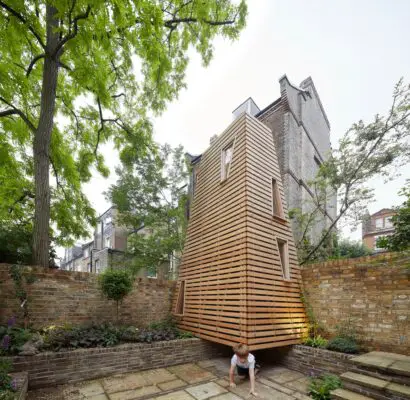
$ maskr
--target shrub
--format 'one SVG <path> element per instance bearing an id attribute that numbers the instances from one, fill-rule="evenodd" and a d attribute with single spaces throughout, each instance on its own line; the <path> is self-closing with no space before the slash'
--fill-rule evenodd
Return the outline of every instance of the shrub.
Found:
<path id="1" fill-rule="evenodd" d="M 0 362 L 0 400 L 12 400 L 15 398 L 13 393 L 16 389 L 15 383 L 10 376 L 9 373 L 11 370 L 11 361 L 3 359 Z"/>
<path id="2" fill-rule="evenodd" d="M 18 354 L 21 348 L 27 341 L 31 339 L 32 333 L 29 329 L 19 328 L 15 326 L 16 321 L 17 320 L 13 317 L 9 319 L 7 326 L 0 326 L 0 355 L 13 355 Z"/>
<path id="3" fill-rule="evenodd" d="M 309 394 L 313 399 L 318 400 L 330 400 L 331 398 L 330 392 L 342 386 L 340 380 L 337 376 L 331 375 L 324 375 L 320 377 L 311 378 L 309 389 Z"/>
<path id="4" fill-rule="evenodd" d="M 69 328 L 61 327 L 57 327 L 48 331 L 45 335 L 43 349 L 57 351 L 64 349 L 81 348 L 104 347 L 114 346 L 119 343 L 119 329 L 107 324 L 105 325 L 96 325 L 81 327 Z"/>
<path id="5" fill-rule="evenodd" d="M 321 348 L 326 348 L 328 341 L 324 338 L 321 336 L 319 335 L 312 338 L 313 337 L 308 337 L 304 340 L 303 344 L 308 345 L 306 346 Z"/>
<path id="6" fill-rule="evenodd" d="M 359 347 L 355 340 L 351 338 L 338 336 L 329 341 L 327 347 L 330 351 L 331 350 L 344 353 L 355 354 L 359 352 Z"/>
<path id="7" fill-rule="evenodd" d="M 128 272 L 123 270 L 113 269 L 108 269 L 101 274 L 99 278 L 100 288 L 102 292 L 108 299 L 116 301 L 117 319 L 118 323 L 118 315 L 119 303 L 132 291 L 133 285 L 133 281 Z"/>

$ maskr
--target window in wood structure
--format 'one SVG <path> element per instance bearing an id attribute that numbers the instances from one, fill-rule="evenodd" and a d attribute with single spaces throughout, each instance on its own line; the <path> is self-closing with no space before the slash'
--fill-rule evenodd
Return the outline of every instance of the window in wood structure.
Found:
<path id="1" fill-rule="evenodd" d="M 180 286 L 177 301 L 175 310 L 175 314 L 179 315 L 183 315 L 184 314 L 184 310 L 185 290 L 185 282 L 183 279 L 180 283 Z"/>
<path id="2" fill-rule="evenodd" d="M 281 218 L 284 218 L 283 210 L 282 205 L 279 189 L 278 182 L 274 179 L 272 179 L 272 209 L 273 215 L 277 216 Z"/>
<path id="3" fill-rule="evenodd" d="M 227 179 L 229 175 L 230 167 L 232 159 L 233 153 L 233 143 L 232 143 L 222 151 L 221 170 L 221 179 L 222 181 Z"/>
<path id="4" fill-rule="evenodd" d="M 284 280 L 289 280 L 290 278 L 289 258 L 288 253 L 288 245 L 287 241 L 281 239 L 277 239 L 277 243 L 279 251 L 280 258 L 283 275 Z"/>

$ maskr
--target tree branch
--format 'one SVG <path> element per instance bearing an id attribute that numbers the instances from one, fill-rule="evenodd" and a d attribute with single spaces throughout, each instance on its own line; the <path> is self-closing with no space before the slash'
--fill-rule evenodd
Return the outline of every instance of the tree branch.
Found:
<path id="1" fill-rule="evenodd" d="M 25 190 L 20 198 L 15 201 L 12 206 L 10 206 L 8 210 L 9 214 L 10 214 L 14 211 L 15 207 L 18 203 L 22 203 L 25 198 L 28 197 L 32 199 L 36 198 L 35 197 L 34 194 L 27 190 Z"/>
<path id="2" fill-rule="evenodd" d="M 175 28 L 175 26 L 181 23 L 194 23 L 199 22 L 201 21 L 196 18 L 176 18 L 165 21 L 164 25 L 169 28 Z M 236 20 L 236 19 L 232 20 L 220 21 L 202 20 L 202 22 L 203 22 L 209 25 L 214 26 L 218 26 L 229 25 L 233 24 Z"/>
<path id="3" fill-rule="evenodd" d="M 26 77 L 28 77 L 30 74 L 36 62 L 45 57 L 45 55 L 44 53 L 37 56 L 31 61 L 26 73 Z"/>
<path id="4" fill-rule="evenodd" d="M 68 198 L 63 185 L 61 183 L 59 179 L 58 173 L 54 163 L 51 157 L 49 157 L 50 163 L 52 166 L 53 170 L 56 180 L 57 187 L 61 189 L 66 199 Z"/>
<path id="5" fill-rule="evenodd" d="M 97 101 L 99 112 L 101 126 L 98 131 L 97 134 L 97 141 L 95 146 L 94 153 L 95 157 L 97 157 L 97 152 L 100 140 L 100 137 L 101 133 L 104 129 L 104 123 L 105 121 L 102 114 L 102 110 L 101 103 L 99 97 L 97 97 Z"/>
<path id="6" fill-rule="evenodd" d="M 11 107 L 11 110 L 7 110 L 0 112 L 0 117 L 16 114 L 20 116 L 29 128 L 31 130 L 34 132 L 36 131 L 36 127 L 34 125 L 24 113 L 19 109 L 14 106 L 10 103 L 5 100 L 4 98 L 0 97 L 0 101 L 1 101 L 10 107 Z"/>
<path id="7" fill-rule="evenodd" d="M 6 10 L 11 14 L 21 21 L 23 24 L 27 24 L 27 21 L 24 16 L 19 13 L 12 8 L 11 7 L 0 0 L 0 7 L 1 7 Z M 31 25 L 28 25 L 28 28 L 33 35 L 34 35 L 41 46 L 45 51 L 46 47 L 40 36 L 34 29 Z"/>
<path id="8" fill-rule="evenodd" d="M 59 53 L 64 45 L 70 40 L 74 38 L 78 33 L 78 21 L 85 19 L 87 19 L 89 15 L 91 10 L 91 6 L 87 4 L 87 8 L 85 13 L 77 15 L 73 20 L 73 31 L 71 31 L 71 26 L 70 24 L 70 29 L 68 34 L 59 42 L 53 54 L 53 57 L 56 57 Z M 74 7 L 74 2 L 71 10 L 70 13 L 70 20 L 71 18 L 71 12 Z"/>

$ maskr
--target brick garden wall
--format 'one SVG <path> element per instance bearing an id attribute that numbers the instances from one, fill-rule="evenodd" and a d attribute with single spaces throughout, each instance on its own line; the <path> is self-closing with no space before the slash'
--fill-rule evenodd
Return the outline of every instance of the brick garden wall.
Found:
<path id="1" fill-rule="evenodd" d="M 208 342 L 204 340 L 194 338 L 164 342 L 127 344 L 108 348 L 80 349 L 71 351 L 52 353 L 42 353 L 32 356 L 20 356 L 12 357 L 14 372 L 27 371 L 29 379 L 29 389 L 51 386 L 73 382 L 77 382 L 116 374 L 170 366 L 185 363 L 195 362 L 227 354 L 226 347 Z"/>
<path id="2" fill-rule="evenodd" d="M 35 282 L 29 285 L 24 285 L 28 293 L 28 305 L 31 326 L 38 328 L 53 324 L 61 323 L 82 324 L 88 322 L 113 322 L 116 318 L 116 309 L 115 302 L 104 299 L 99 289 L 96 275 L 83 272 L 74 272 L 26 267 L 25 271 L 35 276 Z M 125 299 L 119 310 L 119 318 L 121 323 L 142 327 L 167 317 L 171 309 L 171 299 L 175 286 L 175 282 L 146 278 L 137 278 L 134 285 L 134 289 Z M 14 283 L 10 275 L 10 266 L 0 263 L 0 324 L 5 324 L 8 318 L 15 315 L 20 326 L 24 322 L 20 303 L 15 294 Z"/>
<path id="3" fill-rule="evenodd" d="M 303 266 L 301 271 L 304 290 L 307 302 L 317 320 L 330 332 L 335 332 L 336 325 L 350 321 L 357 331 L 359 339 L 368 350 L 375 350 L 390 351 L 410 355 L 410 253 L 395 253 L 345 260 L 339 260 Z"/>

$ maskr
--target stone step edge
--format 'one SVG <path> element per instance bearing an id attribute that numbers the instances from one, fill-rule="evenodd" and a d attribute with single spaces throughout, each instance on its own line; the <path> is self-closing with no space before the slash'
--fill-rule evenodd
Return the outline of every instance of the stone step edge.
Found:
<path id="1" fill-rule="evenodd" d="M 385 390 L 386 388 L 391 382 L 383 379 L 373 377 L 363 374 L 352 372 L 349 371 L 340 375 L 340 378 L 349 382 L 354 383 L 358 385 L 368 387 L 374 389 L 381 390 Z"/>
<path id="2" fill-rule="evenodd" d="M 340 376 L 341 379 L 356 385 L 369 388 L 380 392 L 384 394 L 391 393 L 410 399 L 409 387 L 401 384 L 392 382 L 377 378 L 371 377 L 365 375 L 352 372 L 346 372 Z M 367 381 L 363 380 L 364 377 Z"/>
<path id="3" fill-rule="evenodd" d="M 331 399 L 338 400 L 375 400 L 371 398 L 345 389 L 344 389 L 339 388 L 331 392 Z"/>
<path id="4" fill-rule="evenodd" d="M 387 366 L 380 366 L 369 362 L 358 360 L 354 358 L 352 358 L 348 361 L 358 367 L 366 368 L 373 371 L 379 371 L 385 374 L 390 374 L 390 375 L 407 377 L 410 376 L 410 373 L 404 370 L 400 369 L 396 367 L 396 368 L 391 365 Z"/>

